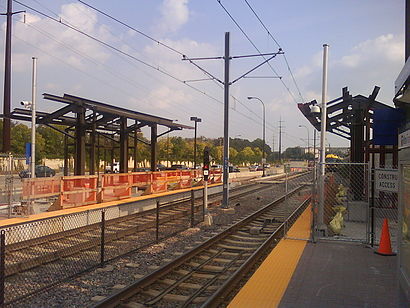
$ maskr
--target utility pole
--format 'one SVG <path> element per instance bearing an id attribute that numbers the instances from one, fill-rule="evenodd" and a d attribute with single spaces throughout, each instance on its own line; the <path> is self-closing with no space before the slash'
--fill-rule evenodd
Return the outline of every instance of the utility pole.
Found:
<path id="1" fill-rule="evenodd" d="M 0 14 L 6 16 L 6 27 L 5 50 L 5 60 L 4 83 L 4 90 L 3 113 L 3 138 L 2 151 L 5 153 L 10 152 L 11 148 L 11 121 L 10 117 L 11 111 L 11 47 L 12 25 L 12 15 L 19 13 L 24 11 L 12 12 L 12 0 L 7 0 L 7 12 L 4 14 Z"/>
<path id="2" fill-rule="evenodd" d="M 223 155 L 223 193 L 222 208 L 229 208 L 229 128 L 229 91 L 230 81 L 229 72 L 230 50 L 230 33 L 226 31 L 225 36 L 225 45 L 224 68 L 224 132 Z"/>
<path id="3" fill-rule="evenodd" d="M 204 80 L 215 80 L 224 86 L 224 129 L 223 152 L 223 189 L 222 208 L 229 208 L 229 135 L 229 86 L 246 77 L 246 76 L 274 58 L 279 54 L 284 54 L 281 48 L 276 52 L 271 53 L 234 56 L 230 56 L 230 32 L 225 32 L 225 55 L 217 57 L 189 58 L 183 55 L 182 60 L 187 60 L 210 78 Z M 229 71 L 230 59 L 248 58 L 250 57 L 263 57 L 264 61 L 254 67 L 241 75 L 232 81 L 230 81 Z M 220 59 L 224 60 L 224 79 L 223 81 L 211 74 L 194 62 L 200 60 L 214 60 L 216 59 Z"/>
<path id="4" fill-rule="evenodd" d="M 273 161 L 275 161 L 275 141 L 274 134 L 273 132 L 272 139 L 272 149 L 273 157 Z"/>
<path id="5" fill-rule="evenodd" d="M 279 160 L 281 163 L 282 159 L 281 149 L 282 147 L 282 127 L 283 129 L 282 123 L 285 122 L 281 120 L 281 116 L 279 122 Z"/>
<path id="6" fill-rule="evenodd" d="M 31 106 L 32 118 L 31 143 L 31 178 L 35 178 L 36 177 L 35 172 L 35 152 L 36 144 L 35 140 L 36 134 L 36 99 L 37 77 L 37 58 L 33 57 L 32 58 L 32 99 Z"/>

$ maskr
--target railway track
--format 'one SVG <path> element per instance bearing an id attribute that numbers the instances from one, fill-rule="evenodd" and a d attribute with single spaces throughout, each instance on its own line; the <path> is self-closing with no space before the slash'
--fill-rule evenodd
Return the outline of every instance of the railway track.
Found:
<path id="1" fill-rule="evenodd" d="M 5 272 L 7 277 L 59 260 L 73 256 L 79 252 L 96 249 L 101 245 L 101 222 L 93 224 L 82 227 L 12 244 L 6 245 Z M 117 255 L 125 241 L 134 243 L 141 239 L 148 240 L 146 244 L 152 243 L 155 239 L 152 238 L 157 226 L 156 208 L 142 212 L 139 212 L 134 214 L 105 221 L 104 247 L 107 251 L 106 256 Z M 158 224 L 163 228 L 169 228 L 169 237 L 174 234 L 175 226 L 179 224 L 181 220 L 190 218 L 191 212 L 191 203 L 190 198 L 187 198 L 161 205 Z M 235 199 L 270 187 L 265 184 L 252 184 L 234 189 L 230 192 L 230 199 Z M 202 198 L 198 198 L 195 202 L 194 207 L 194 212 L 197 213 L 202 209 Z M 210 196 L 209 203 L 220 201 L 221 192 Z M 294 177 L 303 176 L 303 174 L 299 174 Z"/>
<path id="2" fill-rule="evenodd" d="M 154 307 L 217 307 L 233 292 L 237 284 L 255 263 L 260 261 L 261 257 L 269 251 L 283 235 L 285 226 L 291 226 L 296 219 L 308 205 L 310 197 L 306 197 L 302 203 L 295 201 L 301 199 L 296 193 L 303 189 L 302 185 L 242 220 L 183 255 L 97 304 L 95 307 L 125 307 L 129 308 Z"/>

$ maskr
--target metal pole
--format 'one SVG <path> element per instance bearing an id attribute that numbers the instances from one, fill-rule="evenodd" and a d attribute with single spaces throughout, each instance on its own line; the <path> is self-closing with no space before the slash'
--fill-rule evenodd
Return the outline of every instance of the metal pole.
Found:
<path id="1" fill-rule="evenodd" d="M 197 130 L 197 121 L 195 120 L 194 141 L 194 167 L 195 177 L 196 175 L 196 146 Z"/>
<path id="2" fill-rule="evenodd" d="M 33 62 L 32 77 L 32 100 L 31 105 L 32 119 L 31 140 L 32 145 L 31 146 L 31 178 L 35 178 L 35 145 L 36 123 L 36 94 L 37 72 L 37 58 L 33 57 L 32 58 Z"/>
<path id="3" fill-rule="evenodd" d="M 309 139 L 309 130 L 307 126 L 303 125 L 299 125 L 298 127 L 302 127 L 306 128 L 307 132 L 307 145 L 308 155 L 309 153 L 310 148 Z"/>
<path id="4" fill-rule="evenodd" d="M 4 307 L 5 297 L 5 230 L 1 230 L 0 235 L 0 307 Z"/>
<path id="5" fill-rule="evenodd" d="M 261 99 L 257 97 L 248 97 L 249 100 L 254 99 L 256 99 L 261 102 L 261 103 L 263 107 L 263 137 L 262 154 L 262 165 L 263 175 L 261 176 L 265 177 L 265 105 Z"/>
<path id="6" fill-rule="evenodd" d="M 158 200 L 157 199 L 156 206 L 156 240 L 157 244 L 159 240 L 159 216 L 160 204 Z"/>
<path id="7" fill-rule="evenodd" d="M 12 24 L 12 0 L 7 0 L 7 12 L 5 15 L 7 16 L 6 27 L 5 59 L 4 84 L 4 103 L 3 112 L 4 116 L 3 121 L 3 152 L 6 153 L 11 150 L 11 122 L 10 118 L 11 106 L 11 46 Z"/>
<path id="8" fill-rule="evenodd" d="M 191 228 L 194 227 L 194 203 L 195 201 L 194 192 L 195 191 L 191 190 Z"/>
<path id="9" fill-rule="evenodd" d="M 282 127 L 281 123 L 282 123 L 281 117 L 280 116 L 279 127 L 279 161 L 281 164 L 282 160 L 281 148 L 282 146 L 282 141 L 281 137 L 282 133 Z"/>
<path id="10" fill-rule="evenodd" d="M 102 266 L 104 263 L 105 255 L 104 257 L 105 251 L 105 211 L 102 211 L 101 214 L 101 242 L 100 259 L 100 265 Z"/>
<path id="11" fill-rule="evenodd" d="M 321 130 L 320 167 L 320 196 L 318 212 L 318 220 L 317 220 L 320 230 L 323 226 L 324 220 L 324 186 L 325 170 L 326 140 L 326 132 L 327 124 L 326 126 L 327 112 L 326 100 L 327 94 L 327 75 L 328 53 L 328 49 L 329 45 L 325 44 L 323 46 L 323 62 L 322 95 L 321 118 Z"/>
<path id="12" fill-rule="evenodd" d="M 223 161 L 223 193 L 222 208 L 229 208 L 229 146 L 229 121 L 229 85 L 230 87 L 229 76 L 230 46 L 230 36 L 229 32 L 225 32 L 225 54 L 224 61 L 225 65 L 224 88 L 224 138 Z"/>

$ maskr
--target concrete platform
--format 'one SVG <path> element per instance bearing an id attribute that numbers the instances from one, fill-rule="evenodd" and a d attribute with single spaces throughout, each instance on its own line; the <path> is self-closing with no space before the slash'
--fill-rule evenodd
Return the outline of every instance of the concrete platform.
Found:
<path id="1" fill-rule="evenodd" d="M 397 274 L 397 257 L 386 257 L 375 254 L 372 249 L 356 243 L 338 242 L 319 242 L 307 244 L 295 272 L 279 305 L 280 308 L 313 307 L 317 308 L 346 307 L 410 307 L 410 303 L 406 303 L 404 299 L 399 297 Z"/>

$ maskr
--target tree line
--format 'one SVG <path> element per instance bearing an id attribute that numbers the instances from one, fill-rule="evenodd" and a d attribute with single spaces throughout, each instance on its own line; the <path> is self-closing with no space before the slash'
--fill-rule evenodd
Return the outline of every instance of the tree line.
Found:
<path id="1" fill-rule="evenodd" d="M 194 151 L 194 138 L 184 138 L 176 136 L 166 136 L 158 139 L 158 161 L 180 162 L 193 161 Z M 36 131 L 36 159 L 39 163 L 43 158 L 54 159 L 64 159 L 64 135 L 56 130 L 44 125 L 38 125 Z M 230 162 L 235 165 L 244 165 L 260 163 L 262 159 L 263 140 L 259 138 L 252 141 L 240 138 L 230 138 L 230 145 L 229 150 Z M 31 142 L 31 128 L 24 124 L 20 123 L 12 122 L 11 129 L 11 153 L 25 155 L 25 144 Z M 223 156 L 223 138 L 213 138 L 199 137 L 197 140 L 197 164 L 201 163 L 203 159 L 203 154 L 204 148 L 208 146 L 214 163 L 218 164 L 222 164 Z M 96 144 L 98 144 L 97 154 L 100 160 L 105 161 L 118 160 L 119 156 L 119 148 L 117 143 L 97 134 Z M 144 143 L 149 143 L 148 139 L 144 137 L 142 133 L 138 133 L 137 150 L 137 161 L 150 160 L 150 146 Z M 282 157 L 297 159 L 306 158 L 302 152 L 300 147 L 286 149 Z M 271 147 L 265 143 L 265 156 L 268 162 L 273 162 L 278 160 L 279 156 L 278 152 L 273 153 Z M 74 146 L 72 138 L 68 138 L 68 153 L 71 158 L 74 154 Z M 134 138 L 129 138 L 129 155 L 133 156 Z M 90 136 L 86 136 L 86 144 L 89 145 L 91 141 Z M 0 136 L 2 136 L 2 122 L 0 119 Z M 64 130 L 64 127 L 55 126 L 57 129 Z"/>

